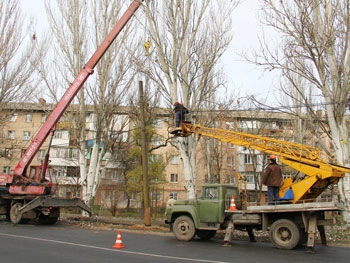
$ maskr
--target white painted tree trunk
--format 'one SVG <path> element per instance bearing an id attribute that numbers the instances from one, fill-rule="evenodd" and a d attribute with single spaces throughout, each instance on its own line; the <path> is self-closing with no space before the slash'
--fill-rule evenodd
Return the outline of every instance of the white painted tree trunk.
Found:
<path id="1" fill-rule="evenodd" d="M 232 35 L 227 28 L 231 28 L 231 13 L 240 1 L 180 0 L 182 1 L 145 1 L 144 10 L 147 21 L 147 29 L 151 37 L 151 56 L 147 58 L 153 62 L 154 68 L 146 67 L 143 60 L 138 63 L 138 71 L 143 73 L 151 80 L 157 83 L 157 88 L 166 94 L 165 101 L 171 107 L 176 100 L 181 100 L 189 110 L 196 111 L 204 107 L 203 102 L 212 102 L 219 87 L 224 86 L 217 67 L 219 61 L 231 41 Z M 192 135 L 186 138 L 179 138 L 177 144 L 184 168 L 185 186 L 189 198 L 195 198 L 197 190 L 196 160 L 195 156 L 196 142 Z M 221 15 L 213 15 L 213 10 Z"/>
<path id="2" fill-rule="evenodd" d="M 185 183 L 185 187 L 187 191 L 187 198 L 192 199 L 196 198 L 196 193 L 197 189 L 196 184 L 197 184 L 196 171 L 196 165 L 195 150 L 196 146 L 194 137 L 189 136 L 191 137 L 183 138 L 179 138 L 178 145 L 180 152 L 181 158 L 183 162 L 184 171 Z"/>
<path id="3" fill-rule="evenodd" d="M 349 147 L 348 143 L 349 143 L 347 134 L 348 134 L 347 128 L 344 122 L 340 124 L 336 122 L 336 118 L 332 115 L 333 111 L 329 110 L 328 119 L 331 132 L 333 140 L 332 140 L 335 150 L 336 160 L 340 162 L 341 164 L 349 166 Z M 345 210 L 343 214 L 345 222 L 350 223 L 350 175 L 346 174 L 344 178 L 339 181 L 338 186 L 340 196 L 345 205 Z"/>
<path id="4" fill-rule="evenodd" d="M 85 191 L 84 196 L 84 201 L 92 207 L 93 205 L 94 198 L 96 195 L 100 181 L 101 174 L 100 172 L 101 162 L 100 162 L 103 150 L 99 154 L 99 145 L 100 144 L 95 141 L 92 148 L 88 170 L 85 169 L 86 179 L 86 187 L 84 187 Z M 85 162 L 85 167 L 87 166 Z"/>
<path id="5" fill-rule="evenodd" d="M 91 208 L 92 208 L 92 204 L 89 202 L 87 186 L 87 168 L 86 151 L 85 144 L 81 144 L 81 147 L 79 155 L 79 160 L 80 174 L 80 178 L 79 183 L 82 187 L 82 200 Z M 83 211 L 83 215 L 86 215 L 85 211 L 84 213 Z"/>

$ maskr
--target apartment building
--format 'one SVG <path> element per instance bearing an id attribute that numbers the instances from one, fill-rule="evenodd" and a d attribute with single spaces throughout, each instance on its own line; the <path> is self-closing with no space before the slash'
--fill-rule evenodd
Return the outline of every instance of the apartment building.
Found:
<path id="1" fill-rule="evenodd" d="M 265 191 L 266 189 L 262 187 L 259 179 L 268 161 L 266 154 L 254 151 L 250 149 L 215 140 L 204 138 L 200 138 L 197 143 L 196 154 L 197 186 L 199 190 L 204 183 L 224 183 L 238 185 L 251 193 L 249 198 L 254 200 L 256 191 Z M 0 166 L 3 173 L 10 173 L 15 167 L 26 148 L 55 105 L 46 104 L 42 99 L 38 104 L 12 104 L 1 112 L 2 125 L 0 132 Z M 135 124 L 128 114 L 129 109 L 125 108 L 116 115 L 121 119 L 115 122 L 116 130 L 123 129 L 121 142 L 115 150 L 107 153 L 103 158 L 102 168 L 103 172 L 98 192 L 95 198 L 95 204 L 104 209 L 109 209 L 113 207 L 139 207 L 141 203 L 141 196 L 136 194 L 128 197 L 125 192 L 125 158 L 127 154 L 127 147 L 122 147 L 131 141 L 132 131 Z M 79 152 L 74 134 L 68 127 L 70 124 L 69 120 L 62 119 L 58 125 L 52 141 L 50 152 L 50 165 L 53 169 L 51 173 L 52 178 L 58 186 L 58 195 L 64 197 L 79 197 L 82 192 L 78 181 L 80 176 L 79 163 Z M 289 140 L 293 137 L 293 120 L 289 115 L 273 112 L 233 111 L 225 111 L 220 118 L 216 118 L 209 126 L 219 128 L 228 129 Z M 166 165 L 165 171 L 167 183 L 157 185 L 151 189 L 151 195 L 152 207 L 164 207 L 170 195 L 177 199 L 186 199 L 185 183 L 181 158 L 177 148 L 168 142 L 164 147 L 160 147 L 153 151 L 149 158 L 162 158 Z M 168 111 L 160 109 L 157 113 L 153 125 L 157 133 L 151 141 L 152 146 L 164 144 L 165 140 L 170 138 L 169 128 L 174 126 L 173 116 L 169 115 Z M 95 131 L 93 107 L 86 117 L 86 126 L 87 134 L 86 143 L 87 149 L 86 158 L 89 162 L 89 152 Z M 33 161 L 31 165 L 40 165 L 48 148 L 49 143 L 45 142 Z M 283 167 L 284 176 L 291 176 L 294 171 L 287 167 Z M 200 116 L 191 116 L 194 122 L 200 120 Z M 77 110 L 73 104 L 68 110 L 73 112 Z M 122 122 L 127 124 L 122 126 Z"/>
<path id="2" fill-rule="evenodd" d="M 20 105 L 16 104 L 9 104 L 1 110 L 0 121 L 1 125 L 0 134 L 0 155 L 1 171 L 4 173 L 11 173 L 15 167 L 41 125 L 45 122 L 49 112 L 53 110 L 52 105 L 46 105 L 42 99 L 38 104 L 24 103 Z M 40 165 L 45 155 L 45 150 L 47 147 L 47 143 L 45 142 L 35 158 L 33 160 L 32 165 Z"/>

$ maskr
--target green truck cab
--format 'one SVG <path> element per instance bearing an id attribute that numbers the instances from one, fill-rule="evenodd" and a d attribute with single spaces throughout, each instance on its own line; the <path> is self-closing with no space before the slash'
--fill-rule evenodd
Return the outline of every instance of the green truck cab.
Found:
<path id="1" fill-rule="evenodd" d="M 197 235 L 199 238 L 204 240 L 212 238 L 218 230 L 226 228 L 230 219 L 230 214 L 225 214 L 225 210 L 229 209 L 232 196 L 236 198 L 236 203 L 239 207 L 239 189 L 236 187 L 231 185 L 217 184 L 211 184 L 209 185 L 204 185 L 199 198 L 186 200 L 179 200 L 177 201 L 166 209 L 166 218 L 165 223 L 170 224 L 170 229 L 178 240 L 189 241 L 193 239 Z"/>

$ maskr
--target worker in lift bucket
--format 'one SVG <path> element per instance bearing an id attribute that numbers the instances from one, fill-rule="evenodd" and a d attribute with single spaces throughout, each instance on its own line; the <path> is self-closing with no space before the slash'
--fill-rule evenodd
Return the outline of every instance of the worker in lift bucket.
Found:
<path id="1" fill-rule="evenodd" d="M 270 155 L 269 159 L 270 161 L 269 165 L 267 166 L 263 175 L 262 182 L 262 184 L 266 185 L 267 187 L 268 192 L 267 193 L 269 204 L 275 204 L 279 199 L 279 192 L 282 181 L 282 172 L 280 166 L 277 164 L 275 155 Z"/>
<path id="2" fill-rule="evenodd" d="M 188 109 L 185 107 L 184 106 L 183 102 L 180 103 L 177 101 L 174 102 L 174 107 L 175 117 L 176 127 L 180 127 L 180 123 L 183 121 L 185 121 L 185 114 L 189 113 Z"/>

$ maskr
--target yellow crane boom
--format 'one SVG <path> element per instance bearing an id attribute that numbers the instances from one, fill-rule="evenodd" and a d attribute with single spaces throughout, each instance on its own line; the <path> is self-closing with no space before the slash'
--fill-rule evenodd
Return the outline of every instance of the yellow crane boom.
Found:
<path id="1" fill-rule="evenodd" d="M 305 175 L 304 178 L 294 179 L 296 178 L 288 178 L 283 181 L 280 192 L 280 197 L 284 197 L 287 190 L 292 189 L 294 198 L 291 202 L 296 203 L 302 201 L 312 201 L 324 191 L 329 186 L 338 183 L 339 179 L 345 176 L 346 173 L 350 173 L 350 168 L 342 166 L 331 157 L 327 153 L 316 147 L 301 144 L 252 134 L 216 128 L 210 128 L 188 122 L 182 122 L 180 127 L 171 132 L 177 136 L 189 136 L 193 133 L 208 137 L 217 139 L 221 141 L 271 154 L 278 155 L 279 161 L 300 172 Z"/>

